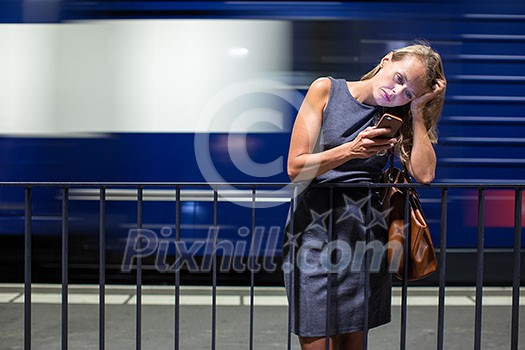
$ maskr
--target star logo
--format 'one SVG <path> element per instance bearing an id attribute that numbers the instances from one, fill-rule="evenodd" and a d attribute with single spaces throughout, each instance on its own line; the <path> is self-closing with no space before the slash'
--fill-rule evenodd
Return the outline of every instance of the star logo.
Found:
<path id="1" fill-rule="evenodd" d="M 362 209 L 367 203 L 369 196 L 367 196 L 357 201 L 355 201 L 351 198 L 345 194 L 342 195 L 345 201 L 345 212 L 341 215 L 337 221 L 337 223 L 341 222 L 347 219 L 352 217 L 364 224 L 364 218 L 362 213 Z"/>
<path id="2" fill-rule="evenodd" d="M 372 208 L 372 219 L 368 226 L 365 228 L 371 228 L 376 225 L 378 225 L 383 228 L 388 229 L 389 227 L 389 222 L 388 217 L 390 213 L 392 210 L 392 208 L 388 208 L 387 210 L 381 211 L 377 210 L 374 208 Z"/>
<path id="3" fill-rule="evenodd" d="M 327 211 L 321 214 L 318 213 L 312 209 L 310 209 L 310 212 L 312 217 L 312 221 L 305 230 L 312 230 L 316 227 L 320 227 L 325 233 L 327 230 L 325 219 L 331 214 L 332 210 L 331 208 Z"/>
<path id="4" fill-rule="evenodd" d="M 286 232 L 287 238 L 286 242 L 287 243 L 283 244 L 283 248 L 288 247 L 286 246 L 290 245 L 294 247 L 298 247 L 299 245 L 298 240 L 300 236 L 302 233 L 302 231 L 295 234 L 290 233 L 292 232 Z"/>

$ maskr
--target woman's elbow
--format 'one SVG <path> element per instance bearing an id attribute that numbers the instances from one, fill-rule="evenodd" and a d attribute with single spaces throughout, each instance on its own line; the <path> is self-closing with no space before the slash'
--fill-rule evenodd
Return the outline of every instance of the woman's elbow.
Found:
<path id="1" fill-rule="evenodd" d="M 297 175 L 295 171 L 289 167 L 288 166 L 287 172 L 288 176 L 291 181 L 295 181 L 293 180 L 295 179 Z"/>
<path id="2" fill-rule="evenodd" d="M 435 163 L 427 164 L 421 164 L 415 163 L 411 161 L 407 166 L 410 174 L 413 178 L 415 180 L 419 183 L 424 184 L 430 184 L 435 178 L 435 172 L 436 168 Z"/>
<path id="3" fill-rule="evenodd" d="M 297 180 L 298 176 L 300 175 L 300 171 L 295 167 L 294 166 L 289 164 L 287 168 L 287 172 L 288 176 L 292 182 Z"/>
<path id="4" fill-rule="evenodd" d="M 435 174 L 432 170 L 430 173 L 430 171 L 423 174 L 421 174 L 414 176 L 414 179 L 418 182 L 422 184 L 430 184 L 435 178 Z"/>
<path id="5" fill-rule="evenodd" d="M 287 174 L 291 181 L 294 182 L 309 180 L 313 178 L 310 173 L 310 172 L 306 170 L 300 162 L 289 162 L 287 166 Z"/>

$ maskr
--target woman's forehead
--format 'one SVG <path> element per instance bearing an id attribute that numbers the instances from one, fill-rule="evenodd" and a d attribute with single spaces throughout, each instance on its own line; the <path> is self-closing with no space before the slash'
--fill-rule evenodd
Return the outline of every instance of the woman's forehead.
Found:
<path id="1" fill-rule="evenodd" d="M 416 57 L 412 56 L 407 56 L 399 61 L 395 61 L 396 69 L 403 75 L 406 80 L 408 86 L 418 95 L 422 94 L 427 91 L 429 87 L 428 84 L 426 71 L 426 67 L 422 60 Z"/>

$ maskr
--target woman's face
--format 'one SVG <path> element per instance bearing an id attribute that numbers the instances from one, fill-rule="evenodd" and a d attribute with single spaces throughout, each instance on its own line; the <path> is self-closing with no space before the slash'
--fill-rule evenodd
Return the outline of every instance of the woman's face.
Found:
<path id="1" fill-rule="evenodd" d="M 377 105 L 385 107 L 395 107 L 404 105 L 410 102 L 414 99 L 422 95 L 429 89 L 426 80 L 426 69 L 423 63 L 417 58 L 413 56 L 406 56 L 401 60 L 392 62 L 391 53 L 383 58 L 382 63 L 383 67 L 373 78 L 373 96 Z"/>

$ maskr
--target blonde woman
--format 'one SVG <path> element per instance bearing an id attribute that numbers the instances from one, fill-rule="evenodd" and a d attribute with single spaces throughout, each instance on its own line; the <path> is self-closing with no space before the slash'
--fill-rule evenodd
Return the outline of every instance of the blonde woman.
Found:
<path id="1" fill-rule="evenodd" d="M 381 59 L 379 64 L 359 81 L 347 81 L 330 77 L 320 78 L 312 83 L 299 110 L 292 132 L 288 160 L 288 174 L 293 182 L 304 181 L 314 183 L 365 182 L 378 182 L 387 161 L 383 151 L 394 149 L 413 178 L 421 183 L 430 183 L 435 177 L 436 159 L 433 144 L 437 142 L 436 126 L 443 107 L 446 84 L 441 58 L 428 44 L 415 44 L 388 53 Z M 283 250 L 285 264 L 285 283 L 292 315 L 292 332 L 298 334 L 302 350 L 325 349 L 328 272 L 331 273 L 329 325 L 330 349 L 346 350 L 363 348 L 364 303 L 368 303 L 368 323 L 369 329 L 390 322 L 391 277 L 387 270 L 385 253 L 370 265 L 369 298 L 365 300 L 363 255 L 366 230 L 371 229 L 371 241 L 383 248 L 387 238 L 386 227 L 378 196 L 374 193 L 372 197 L 373 218 L 366 228 L 365 217 L 368 190 L 355 188 L 334 188 L 331 208 L 328 189 L 308 186 L 296 198 L 292 233 L 289 214 Z M 375 122 L 385 111 L 400 117 L 404 120 L 399 136 L 385 139 L 390 130 L 374 127 Z M 329 239 L 327 231 L 330 213 L 332 217 L 333 237 Z"/>

